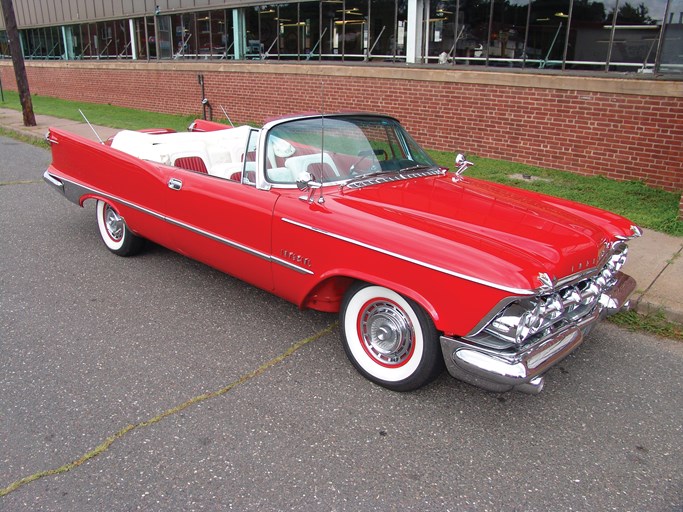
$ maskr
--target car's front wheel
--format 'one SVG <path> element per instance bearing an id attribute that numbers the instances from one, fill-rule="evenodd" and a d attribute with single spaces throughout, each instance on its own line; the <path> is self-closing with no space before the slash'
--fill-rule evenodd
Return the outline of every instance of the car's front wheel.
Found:
<path id="1" fill-rule="evenodd" d="M 443 361 L 438 341 L 438 334 L 431 319 L 418 304 L 387 288 L 365 283 L 356 283 L 346 292 L 340 312 L 341 335 L 346 354 L 358 371 L 370 380 L 395 391 L 407 391 L 417 389 L 434 379 L 443 368 Z"/>
<path id="2" fill-rule="evenodd" d="M 128 227 L 123 219 L 115 208 L 105 201 L 98 199 L 96 207 L 98 226 L 101 237 L 108 249 L 115 254 L 122 256 L 131 256 L 139 252 L 142 248 L 144 244 L 144 239 L 133 234 Z"/>

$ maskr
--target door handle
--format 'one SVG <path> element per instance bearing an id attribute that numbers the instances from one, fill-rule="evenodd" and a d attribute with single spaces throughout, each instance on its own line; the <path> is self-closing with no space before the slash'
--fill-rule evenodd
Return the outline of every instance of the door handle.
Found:
<path id="1" fill-rule="evenodd" d="M 171 178 L 168 182 L 168 187 L 173 190 L 180 190 L 182 187 L 182 181 L 179 179 L 175 178 Z"/>

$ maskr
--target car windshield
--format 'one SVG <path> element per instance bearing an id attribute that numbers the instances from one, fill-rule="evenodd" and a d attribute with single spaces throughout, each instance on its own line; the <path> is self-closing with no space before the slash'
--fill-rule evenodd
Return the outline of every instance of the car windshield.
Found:
<path id="1" fill-rule="evenodd" d="M 303 171 L 310 173 L 314 179 L 328 183 L 344 181 L 381 172 L 394 172 L 417 167 L 432 167 L 436 164 L 396 121 L 390 118 L 367 116 L 344 116 L 340 117 L 319 117 L 289 121 L 278 125 L 270 130 L 267 141 L 266 158 L 266 179 L 273 184 L 294 184 Z"/>

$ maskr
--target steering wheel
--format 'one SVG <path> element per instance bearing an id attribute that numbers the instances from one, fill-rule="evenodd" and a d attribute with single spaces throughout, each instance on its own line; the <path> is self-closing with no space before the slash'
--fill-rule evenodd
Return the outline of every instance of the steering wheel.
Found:
<path id="1" fill-rule="evenodd" d="M 369 150 L 364 150 L 359 152 L 358 155 L 360 158 L 353 163 L 349 169 L 349 171 L 352 176 L 357 174 L 356 167 L 362 162 L 369 157 L 374 155 L 379 156 L 383 155 L 385 161 L 388 160 L 388 155 L 385 149 L 371 149 Z M 377 171 L 381 168 L 374 164 L 366 171 L 373 172 Z"/>

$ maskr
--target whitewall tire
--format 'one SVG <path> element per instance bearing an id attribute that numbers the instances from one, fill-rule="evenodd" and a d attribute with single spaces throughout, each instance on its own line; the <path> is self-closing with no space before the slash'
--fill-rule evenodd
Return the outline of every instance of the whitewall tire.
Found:
<path id="1" fill-rule="evenodd" d="M 129 229 L 124 220 L 113 206 L 102 200 L 97 200 L 96 213 L 100 235 L 103 241 L 109 250 L 115 254 L 122 256 L 130 256 L 139 252 L 142 248 L 145 240 L 133 234 Z"/>
<path id="2" fill-rule="evenodd" d="M 418 304 L 385 287 L 356 282 L 346 293 L 340 311 L 341 336 L 347 356 L 359 372 L 370 380 L 390 389 L 401 391 L 414 390 L 430 382 L 443 369 L 443 359 L 439 348 L 438 335 L 431 319 Z"/>

